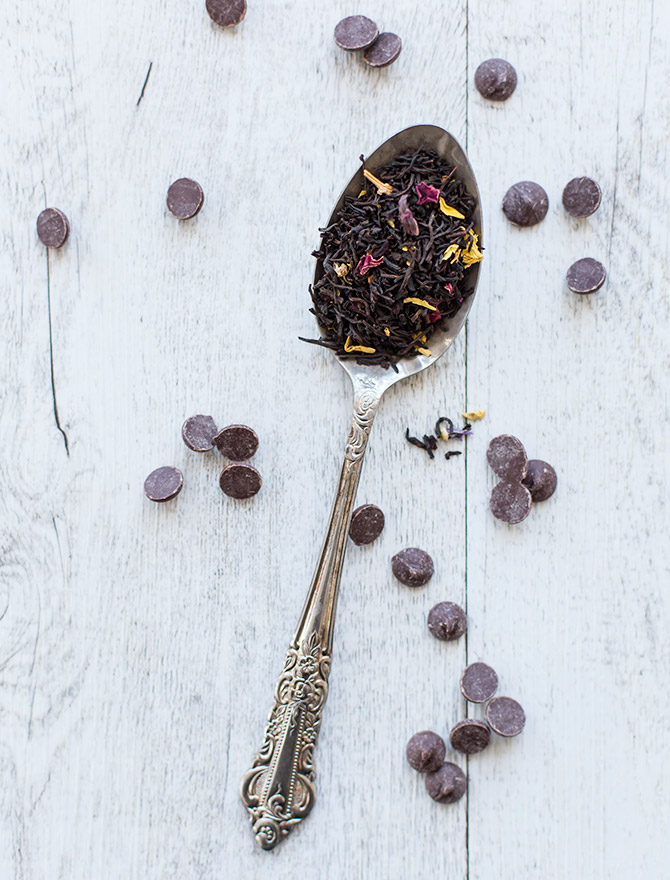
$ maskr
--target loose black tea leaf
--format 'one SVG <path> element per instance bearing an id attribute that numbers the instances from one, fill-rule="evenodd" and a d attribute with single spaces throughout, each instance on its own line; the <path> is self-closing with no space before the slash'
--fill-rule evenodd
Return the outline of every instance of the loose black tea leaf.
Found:
<path id="1" fill-rule="evenodd" d="M 358 363 L 394 366 L 402 357 L 430 356 L 429 339 L 436 328 L 443 328 L 458 311 L 473 289 L 466 284 L 469 267 L 483 259 L 472 218 L 477 202 L 454 173 L 455 168 L 430 150 L 406 151 L 385 166 L 366 173 L 366 184 L 357 198 L 348 197 L 332 224 L 322 231 L 321 245 L 315 253 L 323 273 L 311 289 L 313 312 L 320 324 L 321 338 L 305 340 L 332 349 L 340 358 L 355 359 Z"/>
<path id="2" fill-rule="evenodd" d="M 451 458 L 455 456 L 459 456 L 463 454 L 462 453 L 461 451 L 448 451 L 445 455 L 445 459 L 449 460 Z"/>

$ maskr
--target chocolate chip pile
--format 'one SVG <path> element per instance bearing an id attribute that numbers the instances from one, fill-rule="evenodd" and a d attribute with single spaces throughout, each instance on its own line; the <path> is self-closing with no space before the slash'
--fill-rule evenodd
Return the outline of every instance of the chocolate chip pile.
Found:
<path id="1" fill-rule="evenodd" d="M 505 737 L 516 736 L 522 732 L 526 718 L 524 710 L 516 700 L 505 696 L 495 697 L 499 684 L 497 672 L 484 662 L 476 662 L 467 666 L 460 678 L 460 690 L 467 703 L 485 704 L 485 719 L 465 718 L 456 722 L 450 730 L 448 739 L 452 749 L 467 756 L 479 753 L 488 748 L 492 733 Z M 441 803 L 454 803 L 462 797 L 467 787 L 467 778 L 462 769 L 452 762 L 446 762 L 446 743 L 435 731 L 424 730 L 411 737 L 406 748 L 406 756 L 409 763 L 418 772 L 426 774 L 425 787 L 430 797 Z M 466 614 L 461 607 L 451 602 L 440 602 L 429 612 L 428 629 L 439 640 L 454 641 L 465 633 L 467 626 Z"/>
<path id="2" fill-rule="evenodd" d="M 538 224 L 546 217 L 549 205 L 548 195 L 542 186 L 532 181 L 521 181 L 511 186 L 503 197 L 502 210 L 510 222 L 519 227 L 530 227 Z M 475 85 L 481 96 L 490 101 L 502 102 L 510 98 L 517 86 L 517 73 L 513 66 L 504 59 L 493 58 L 483 61 L 477 68 L 474 79 Z M 584 176 L 571 179 L 565 186 L 562 193 L 562 204 L 567 214 L 578 219 L 583 219 L 593 214 L 601 204 L 602 193 L 597 181 Z M 587 257 L 572 264 L 566 274 L 567 287 L 576 294 L 591 294 L 601 288 L 606 279 L 606 270 L 602 264 L 593 258 Z"/>
<path id="3" fill-rule="evenodd" d="M 397 59 L 402 49 L 402 41 L 398 35 L 388 32 L 380 33 L 375 22 L 363 15 L 352 15 L 341 20 L 335 27 L 334 36 L 335 42 L 341 49 L 351 52 L 362 52 L 363 61 L 370 67 L 379 68 L 388 66 Z"/>
<path id="4" fill-rule="evenodd" d="M 524 446 L 515 436 L 505 434 L 494 438 L 490 441 L 487 452 L 487 460 L 491 468 L 500 479 L 491 492 L 489 503 L 490 510 L 497 519 L 509 524 L 522 522 L 530 513 L 532 504 L 546 500 L 553 495 L 557 485 L 557 476 L 553 467 L 543 460 L 528 460 Z"/>
<path id="5" fill-rule="evenodd" d="M 257 452 L 259 441 L 256 432 L 248 426 L 235 424 L 219 430 L 213 418 L 208 415 L 198 414 L 185 419 L 181 432 L 183 441 L 190 450 L 200 453 L 211 452 L 215 447 L 221 456 L 231 461 L 220 473 L 219 484 L 224 494 L 236 499 L 249 499 L 259 492 L 262 482 L 261 474 L 247 462 Z M 152 471 L 144 482 L 145 496 L 155 502 L 166 502 L 177 496 L 183 487 L 183 474 L 177 467 L 165 466 Z"/>

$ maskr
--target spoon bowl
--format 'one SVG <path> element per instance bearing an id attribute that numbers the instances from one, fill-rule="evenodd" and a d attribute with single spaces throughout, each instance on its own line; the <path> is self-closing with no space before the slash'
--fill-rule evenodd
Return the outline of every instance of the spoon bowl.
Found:
<path id="1" fill-rule="evenodd" d="M 366 158 L 366 167 L 374 170 L 392 162 L 397 155 L 406 151 L 420 149 L 431 150 L 457 168 L 456 177 L 463 181 L 467 190 L 476 200 L 476 207 L 471 218 L 479 235 L 480 246 L 483 245 L 482 228 L 481 199 L 474 172 L 464 151 L 458 142 L 450 133 L 435 125 L 423 124 L 409 127 L 390 137 Z M 354 382 L 362 376 L 368 377 L 384 389 L 431 366 L 446 352 L 460 332 L 472 306 L 478 284 L 481 262 L 470 267 L 466 277 L 472 292 L 464 301 L 456 315 L 449 319 L 445 328 L 436 328 L 430 337 L 431 356 L 416 355 L 399 360 L 396 365 L 397 371 L 377 365 L 362 365 L 353 360 L 340 359 L 336 353 L 331 352 Z M 330 226 L 335 220 L 347 198 L 355 198 L 368 183 L 363 174 L 363 168 L 359 167 L 341 194 L 326 225 Z M 324 271 L 320 260 L 316 266 L 314 280 L 315 284 L 323 275 Z"/>
<path id="2" fill-rule="evenodd" d="M 310 813 L 316 798 L 314 753 L 328 690 L 336 606 L 350 523 L 364 456 L 373 420 L 384 391 L 396 382 L 422 371 L 438 360 L 450 346 L 462 328 L 473 301 L 481 267 L 476 263 L 468 269 L 468 282 L 473 290 L 443 329 L 436 329 L 430 336 L 431 356 L 418 355 L 397 361 L 397 371 L 377 365 L 362 365 L 335 356 L 352 380 L 354 392 L 353 418 L 345 449 L 343 466 L 322 550 L 298 625 L 287 652 L 283 670 L 278 681 L 263 743 L 250 769 L 243 777 L 239 793 L 248 813 L 257 842 L 265 850 L 273 849 Z M 369 156 L 366 164 L 375 169 L 388 163 L 404 150 L 422 148 L 433 150 L 456 167 L 458 175 L 476 201 L 474 223 L 481 237 L 481 211 L 479 193 L 472 169 L 463 150 L 449 133 L 434 125 L 419 125 L 403 130 L 385 142 Z M 363 186 L 364 176 L 360 168 L 340 196 L 329 222 L 333 221 L 348 196 L 356 196 Z M 322 276 L 322 266 L 317 264 L 315 282 Z"/>

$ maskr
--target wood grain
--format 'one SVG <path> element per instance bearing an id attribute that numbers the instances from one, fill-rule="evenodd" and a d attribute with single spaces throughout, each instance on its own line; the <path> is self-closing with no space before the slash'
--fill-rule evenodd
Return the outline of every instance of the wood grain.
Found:
<path id="1" fill-rule="evenodd" d="M 417 8 L 371 0 L 363 11 L 403 37 L 404 51 L 394 66 L 377 72 L 334 46 L 331 29 L 351 8 L 340 2 L 251 4 L 243 25 L 225 32 L 209 22 L 203 3 L 88 4 L 80 0 L 3 7 L 0 211 L 1 438 L 0 551 L 0 876 L 20 880 L 252 877 L 399 878 L 478 878 L 663 876 L 669 796 L 663 757 L 668 742 L 666 557 L 668 276 L 665 81 L 668 13 L 649 2 L 567 8 L 563 3 L 422 2 Z M 236 789 L 261 739 L 275 681 L 320 547 L 347 429 L 350 392 L 343 374 L 327 354 L 296 341 L 313 330 L 307 293 L 318 229 L 358 160 L 394 131 L 416 122 L 436 122 L 466 141 L 485 201 L 487 260 L 469 327 L 441 365 L 389 392 L 376 421 L 358 498 L 384 508 L 388 525 L 378 543 L 349 551 L 342 584 L 330 695 L 317 754 L 318 803 L 310 819 L 272 854 L 257 849 Z M 402 754 L 409 735 L 428 726 L 444 734 L 462 714 L 457 681 L 467 657 L 495 664 L 505 690 L 521 699 L 530 718 L 524 735 L 469 760 L 469 797 L 450 809 L 432 803 Z M 520 527 L 506 529 L 489 516 L 485 442 L 501 430 L 519 434 L 531 454 L 557 464 L 560 491 Z M 219 460 L 187 451 L 178 431 L 194 411 L 253 425 L 262 441 L 255 463 L 265 478 L 262 493 L 251 503 L 233 503 L 218 491 Z M 488 408 L 462 459 L 430 462 L 401 440 L 406 425 L 426 431 L 438 413 L 456 416 L 466 406 Z M 536 230 L 513 230 L 497 209 L 507 185 L 534 178 L 550 192 L 550 214 Z M 519 88 L 507 105 L 487 105 L 471 87 L 476 63 L 492 54 L 507 57 L 519 69 Z M 466 603 L 471 621 L 467 643 L 438 644 L 424 627 L 428 609 L 443 598 Z M 571 221 L 559 208 L 562 185 L 580 173 L 594 174 L 604 189 L 603 207 L 588 221 Z M 390 555 L 411 544 L 432 552 L 437 573 L 426 590 L 406 591 L 390 576 Z M 590 300 L 569 295 L 562 280 L 569 262 L 588 254 L 604 260 L 608 285 Z M 206 198 L 199 217 L 179 224 L 165 210 L 166 187 L 181 175 L 199 180 Z M 152 506 L 141 493 L 145 474 L 164 463 L 183 469 L 186 488 L 173 504 Z M 35 233 L 35 218 L 47 203 L 66 211 L 73 231 L 64 249 L 46 254 Z"/>

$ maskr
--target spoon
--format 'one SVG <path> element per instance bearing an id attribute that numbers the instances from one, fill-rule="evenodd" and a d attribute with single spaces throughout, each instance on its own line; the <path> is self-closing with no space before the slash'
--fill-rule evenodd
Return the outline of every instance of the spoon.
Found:
<path id="1" fill-rule="evenodd" d="M 344 461 L 323 547 L 298 625 L 287 652 L 283 670 L 275 689 L 275 701 L 270 713 L 262 747 L 241 783 L 240 796 L 248 811 L 257 843 L 265 850 L 274 849 L 310 812 L 316 799 L 314 753 L 328 691 L 335 614 L 347 538 L 364 456 L 372 424 L 383 393 L 394 384 L 431 366 L 447 351 L 462 328 L 472 304 L 479 276 L 480 263 L 469 269 L 468 283 L 474 289 L 444 329 L 437 329 L 430 337 L 431 356 L 418 355 L 399 360 L 396 372 L 378 365 L 362 365 L 335 357 L 352 381 L 354 395 L 353 418 L 344 453 Z M 386 141 L 367 158 L 366 165 L 373 170 L 390 162 L 400 153 L 410 149 L 426 148 L 434 151 L 458 169 L 456 173 L 476 200 L 473 222 L 481 237 L 481 207 L 479 193 L 473 171 L 462 148 L 449 133 L 434 125 L 417 125 L 403 130 Z M 331 224 L 347 197 L 355 197 L 366 184 L 361 167 L 351 180 L 337 202 L 327 225 Z M 316 282 L 324 272 L 319 262 L 315 274 Z"/>

